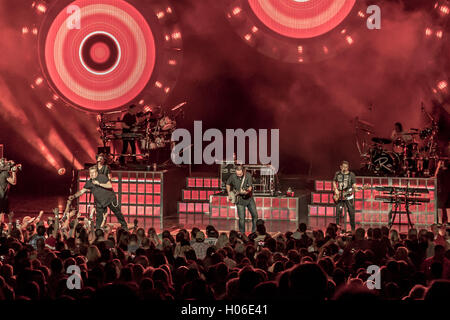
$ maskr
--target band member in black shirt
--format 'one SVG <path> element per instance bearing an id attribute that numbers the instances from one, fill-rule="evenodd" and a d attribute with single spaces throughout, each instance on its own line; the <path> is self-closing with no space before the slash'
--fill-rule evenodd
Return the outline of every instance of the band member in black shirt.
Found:
<path id="1" fill-rule="evenodd" d="M 77 198 L 88 191 L 91 191 L 94 196 L 95 206 L 97 215 L 96 218 L 96 227 L 97 229 L 101 228 L 108 207 L 115 214 L 123 229 L 128 230 L 127 224 L 123 216 L 118 200 L 112 187 L 111 181 L 109 180 L 107 176 L 98 173 L 97 166 L 94 166 L 89 169 L 90 178 L 81 190 L 69 197 L 69 201 Z"/>
<path id="2" fill-rule="evenodd" d="M 343 193 L 350 189 L 355 190 L 356 188 L 356 177 L 354 173 L 349 171 L 349 161 L 342 161 L 340 167 L 340 171 L 336 172 L 333 181 L 333 189 L 335 194 L 338 198 L 336 205 L 336 223 L 340 228 L 340 220 L 344 206 L 346 207 L 349 217 L 352 232 L 355 231 L 355 214 L 354 197 L 352 192 L 345 198 L 342 197 Z"/>
<path id="3" fill-rule="evenodd" d="M 256 232 L 256 222 L 258 218 L 256 204 L 252 196 L 252 177 L 250 173 L 244 172 L 242 165 L 238 164 L 235 168 L 235 172 L 230 175 L 226 183 L 226 187 L 228 195 L 229 200 L 231 200 L 231 195 L 232 189 L 237 191 L 241 191 L 239 197 L 238 195 L 236 206 L 239 219 L 239 230 L 241 233 L 245 233 L 245 209 L 248 208 L 252 218 L 252 232 Z"/>
<path id="4" fill-rule="evenodd" d="M 9 214 L 10 212 L 8 195 L 9 191 L 11 185 L 17 185 L 17 169 L 15 169 L 6 163 L 6 159 L 2 158 L 0 161 L 0 213 Z"/>
<path id="5" fill-rule="evenodd" d="M 136 105 L 130 105 L 128 109 L 128 112 L 123 116 L 122 121 L 122 134 L 131 133 L 133 128 L 137 123 L 137 109 Z M 127 154 L 128 146 L 129 144 L 131 147 L 132 154 L 136 154 L 136 140 L 132 138 L 123 138 L 123 146 L 120 159 L 120 163 L 123 164 L 125 163 L 125 159 L 123 155 Z"/>
<path id="6" fill-rule="evenodd" d="M 96 161 L 97 165 L 98 173 L 107 176 L 110 181 L 112 178 L 111 170 L 109 166 L 106 163 L 105 155 L 102 153 L 101 153 L 96 156 Z"/>

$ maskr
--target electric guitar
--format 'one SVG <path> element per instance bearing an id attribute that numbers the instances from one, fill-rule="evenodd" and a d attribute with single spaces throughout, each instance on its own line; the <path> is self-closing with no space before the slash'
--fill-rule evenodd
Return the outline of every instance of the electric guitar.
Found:
<path id="1" fill-rule="evenodd" d="M 229 195 L 230 202 L 235 205 L 240 197 L 243 199 L 249 199 L 252 195 L 252 191 L 244 190 L 241 189 L 241 191 L 235 190 L 231 191 Z"/>
<path id="2" fill-rule="evenodd" d="M 350 200 L 354 192 L 355 192 L 368 189 L 370 188 L 370 185 L 369 184 L 363 185 L 365 186 L 355 188 L 355 190 L 352 189 L 354 188 L 351 188 L 344 190 L 339 191 L 334 193 L 333 197 L 333 201 L 337 204 L 339 201 Z"/>

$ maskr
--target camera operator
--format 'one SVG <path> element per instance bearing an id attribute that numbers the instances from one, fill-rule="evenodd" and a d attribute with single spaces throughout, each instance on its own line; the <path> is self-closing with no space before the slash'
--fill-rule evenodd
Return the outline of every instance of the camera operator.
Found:
<path id="1" fill-rule="evenodd" d="M 9 206 L 8 193 L 9 193 L 10 185 L 17 185 L 17 169 L 21 169 L 21 165 L 17 165 L 12 161 L 7 161 L 3 157 L 0 161 L 0 213 L 10 214 Z"/>

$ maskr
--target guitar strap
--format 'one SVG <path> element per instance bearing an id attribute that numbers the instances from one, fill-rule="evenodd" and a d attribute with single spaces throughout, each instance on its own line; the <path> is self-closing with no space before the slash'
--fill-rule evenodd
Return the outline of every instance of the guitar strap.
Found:
<path id="1" fill-rule="evenodd" d="M 239 192 L 241 191 L 246 178 L 246 172 L 244 169 L 243 179 L 241 183 L 240 189 Z"/>

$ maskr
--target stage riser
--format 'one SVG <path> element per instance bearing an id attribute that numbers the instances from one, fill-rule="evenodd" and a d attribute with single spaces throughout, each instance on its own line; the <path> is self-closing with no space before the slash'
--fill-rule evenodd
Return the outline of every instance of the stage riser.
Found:
<path id="1" fill-rule="evenodd" d="M 166 171 L 112 171 L 112 183 L 121 207 L 122 212 L 127 221 L 130 222 L 136 218 L 148 218 L 160 220 L 162 229 L 163 219 L 171 216 L 175 216 L 177 211 L 177 203 L 180 199 L 180 193 L 184 185 L 186 174 L 186 170 L 177 168 Z M 79 197 L 78 209 L 83 214 L 88 214 L 88 208 L 89 202 L 94 206 L 94 201 L 89 192 Z M 78 172 L 78 188 L 81 189 L 88 179 L 88 170 L 82 170 Z M 116 221 L 108 208 L 108 221 L 112 222 Z"/>
<path id="2" fill-rule="evenodd" d="M 261 197 L 255 196 L 255 201 L 259 218 L 265 220 L 273 220 L 297 222 L 298 218 L 299 198 L 275 197 Z M 226 196 L 212 196 L 210 203 L 210 219 L 238 219 L 236 207 L 228 201 Z M 251 216 L 247 208 L 246 210 L 246 217 Z"/>
<path id="3" fill-rule="evenodd" d="M 427 227 L 437 222 L 436 179 L 432 178 L 375 177 L 357 177 L 356 180 L 358 186 L 369 184 L 369 189 L 361 191 L 355 193 L 355 207 L 356 211 L 355 218 L 356 223 L 361 225 L 372 224 L 376 224 L 385 225 L 389 223 L 388 214 L 392 208 L 392 204 L 385 203 L 374 198 L 382 193 L 373 188 L 382 186 L 387 187 L 407 187 L 424 189 L 428 189 L 428 193 L 420 193 L 417 197 L 429 199 L 430 203 L 423 203 L 410 206 L 411 218 L 412 223 L 419 226 Z M 335 206 L 332 198 L 333 194 L 332 189 L 332 181 L 319 180 L 315 182 L 315 191 L 311 193 L 311 205 L 308 206 L 308 218 L 335 218 Z M 401 205 L 400 208 L 401 213 L 395 218 L 395 223 L 402 224 L 407 223 L 407 219 L 405 205 Z"/>

